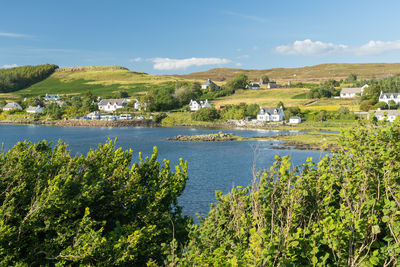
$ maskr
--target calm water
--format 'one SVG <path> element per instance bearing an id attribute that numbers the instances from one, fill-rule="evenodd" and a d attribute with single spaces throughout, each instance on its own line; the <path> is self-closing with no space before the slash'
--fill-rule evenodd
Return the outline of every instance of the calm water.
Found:
<path id="1" fill-rule="evenodd" d="M 322 152 L 314 151 L 286 150 L 271 149 L 275 145 L 277 141 L 209 142 L 190 142 L 166 141 L 165 138 L 173 137 L 179 134 L 188 135 L 215 133 L 219 131 L 226 132 L 231 132 L 237 135 L 248 137 L 257 136 L 271 136 L 285 132 L 262 130 L 214 130 L 198 128 L 147 128 L 133 127 L 119 128 L 103 127 L 99 128 L 91 127 L 63 127 L 28 125 L 0 125 L 0 143 L 4 143 L 4 147 L 7 152 L 16 142 L 25 140 L 36 142 L 44 139 L 55 142 L 60 139 L 68 143 L 72 154 L 85 153 L 91 148 L 96 148 L 99 143 L 103 143 L 109 138 L 113 139 L 118 138 L 117 145 L 124 149 L 133 148 L 137 160 L 137 153 L 142 151 L 144 156 L 151 156 L 154 146 L 158 146 L 159 160 L 168 159 L 174 165 L 178 164 L 181 157 L 188 162 L 188 171 L 189 177 L 184 194 L 180 197 L 179 202 L 184 208 L 184 213 L 196 218 L 195 213 L 207 213 L 211 202 L 215 201 L 215 190 L 220 190 L 225 193 L 229 192 L 234 186 L 246 186 L 250 184 L 252 179 L 252 169 L 254 154 L 254 148 L 257 147 L 257 157 L 256 166 L 258 170 L 269 168 L 274 161 L 275 155 L 290 155 L 296 165 L 304 163 L 308 157 L 312 157 L 316 161 L 320 159 Z"/>

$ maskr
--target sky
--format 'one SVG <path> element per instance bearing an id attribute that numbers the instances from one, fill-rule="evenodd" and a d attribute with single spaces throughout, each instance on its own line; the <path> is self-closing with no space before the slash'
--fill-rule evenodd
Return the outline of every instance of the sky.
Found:
<path id="1" fill-rule="evenodd" d="M 251 69 L 263 69 L 283 67 L 300 67 L 326 63 L 400 62 L 400 20 L 398 16 L 400 1 L 344 0 L 329 1 L 313 0 L 248 1 L 234 0 L 148 0 L 142 1 L 130 0 L 79 0 L 58 1 L 50 0 L 2 0 L 0 7 L 0 68 L 50 63 L 63 67 L 120 65 L 132 70 L 155 74 L 183 74 L 221 67 Z"/>

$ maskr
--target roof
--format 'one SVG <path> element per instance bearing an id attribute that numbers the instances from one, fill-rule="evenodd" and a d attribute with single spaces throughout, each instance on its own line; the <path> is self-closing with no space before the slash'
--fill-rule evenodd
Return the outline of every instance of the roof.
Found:
<path id="1" fill-rule="evenodd" d="M 342 88 L 341 93 L 360 93 L 362 92 L 362 88 Z"/>
<path id="2" fill-rule="evenodd" d="M 18 103 L 14 102 L 10 102 L 12 103 L 8 103 L 2 108 L 5 109 L 14 109 L 18 108 L 16 109 L 21 109 L 21 107 Z"/>
<path id="3" fill-rule="evenodd" d="M 388 116 L 396 116 L 400 115 L 400 110 L 377 110 L 375 113 L 376 116 L 384 116 L 386 114 Z"/>
<path id="4" fill-rule="evenodd" d="M 103 106 L 108 104 L 109 102 L 112 105 L 117 104 L 115 105 L 123 106 L 121 105 L 126 104 L 126 100 L 124 99 L 105 99 L 101 100 L 98 104 L 99 106 Z"/>
<path id="5" fill-rule="evenodd" d="M 267 114 L 271 115 L 272 114 L 277 114 L 282 110 L 279 108 L 264 108 L 260 107 L 260 111 L 259 109 L 258 115 L 262 115 Z"/>
<path id="6" fill-rule="evenodd" d="M 259 87 L 261 86 L 257 83 L 251 83 L 250 85 L 253 87 Z"/>
<path id="7" fill-rule="evenodd" d="M 379 97 L 380 99 L 387 98 L 400 98 L 400 93 L 381 93 L 380 97 Z"/>
<path id="8" fill-rule="evenodd" d="M 209 79 L 206 80 L 208 81 L 206 81 L 201 85 L 207 85 L 207 86 L 211 84 L 217 85 L 215 83 Z"/>
<path id="9" fill-rule="evenodd" d="M 42 108 L 39 106 L 29 106 L 26 111 L 36 111 L 38 108 Z"/>
<path id="10" fill-rule="evenodd" d="M 290 119 L 301 119 L 301 118 L 297 116 L 294 116 L 290 117 Z"/>

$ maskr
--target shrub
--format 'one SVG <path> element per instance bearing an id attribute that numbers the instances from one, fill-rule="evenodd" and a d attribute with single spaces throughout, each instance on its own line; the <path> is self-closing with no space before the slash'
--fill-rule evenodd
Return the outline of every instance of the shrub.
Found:
<path id="1" fill-rule="evenodd" d="M 214 121 L 220 118 L 220 115 L 217 110 L 208 108 L 201 108 L 201 109 L 197 111 L 192 114 L 192 119 L 196 121 Z"/>

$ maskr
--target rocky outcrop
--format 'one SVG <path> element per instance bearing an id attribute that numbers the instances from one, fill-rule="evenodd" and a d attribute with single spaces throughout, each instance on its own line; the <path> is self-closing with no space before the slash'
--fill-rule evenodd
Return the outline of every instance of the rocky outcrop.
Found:
<path id="1" fill-rule="evenodd" d="M 231 133 L 224 133 L 220 132 L 215 134 L 197 135 L 189 136 L 179 135 L 175 137 L 169 138 L 167 138 L 167 140 L 180 141 L 204 141 L 208 142 L 223 141 L 235 141 L 240 139 L 240 137 L 236 136 Z"/>

